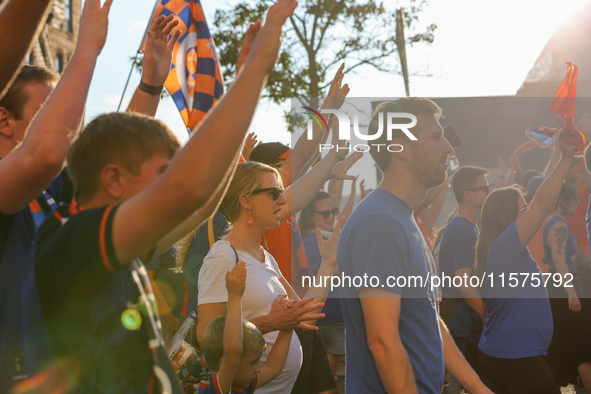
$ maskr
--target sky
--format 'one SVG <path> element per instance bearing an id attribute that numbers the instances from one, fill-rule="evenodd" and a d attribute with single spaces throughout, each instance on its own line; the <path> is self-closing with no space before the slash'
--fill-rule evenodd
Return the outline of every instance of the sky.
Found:
<path id="1" fill-rule="evenodd" d="M 432 77 L 410 77 L 410 95 L 433 97 L 458 97 L 514 95 L 554 30 L 583 8 L 591 0 L 497 0 L 493 2 L 478 0 L 431 0 L 420 17 L 420 25 L 438 24 L 433 45 L 422 44 L 407 48 L 407 56 L 410 70 L 429 68 Z M 100 114 L 116 110 L 130 69 L 130 60 L 138 49 L 154 4 L 152 0 L 115 0 L 111 11 L 108 40 L 99 58 L 89 95 L 86 116 L 88 121 Z M 399 97 L 405 95 L 402 76 L 384 74 L 367 67 L 361 67 L 346 75 L 343 81 L 352 87 L 348 97 Z M 250 129 L 264 142 L 279 141 L 293 146 L 291 134 L 287 132 L 282 112 L 290 107 L 289 99 L 282 107 L 264 100 L 259 104 Z M 156 117 L 172 128 L 182 141 L 187 141 L 187 135 L 181 118 L 172 100 L 168 98 L 162 101 Z M 238 0 L 200 0 L 210 25 L 216 9 L 227 10 Z M 123 102 L 124 109 L 140 79 L 139 73 L 134 72 Z M 385 0 L 384 5 L 391 9 L 408 4 L 408 0 Z M 352 170 L 353 175 L 356 167 L 367 166 L 371 159 L 365 156 Z M 368 180 L 370 187 L 375 187 L 375 181 Z M 398 55 L 391 60 L 398 63 Z M 337 70 L 328 70 L 329 75 Z M 364 172 L 358 169 L 357 174 Z"/>

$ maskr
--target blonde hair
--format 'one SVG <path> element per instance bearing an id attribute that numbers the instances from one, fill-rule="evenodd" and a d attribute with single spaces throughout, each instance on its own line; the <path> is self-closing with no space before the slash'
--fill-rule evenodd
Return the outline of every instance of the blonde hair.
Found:
<path id="1" fill-rule="evenodd" d="M 214 318 L 206 327 L 203 338 L 202 348 L 205 360 L 209 368 L 213 371 L 219 371 L 220 360 L 223 355 L 223 338 L 226 319 L 225 315 Z M 243 351 L 243 355 L 249 352 L 257 352 L 262 354 L 266 346 L 265 340 L 262 334 L 256 326 L 243 318 L 242 325 Z"/>
<path id="2" fill-rule="evenodd" d="M 239 163 L 236 169 L 234 176 L 226 194 L 219 208 L 220 212 L 225 216 L 229 223 L 232 223 L 238 216 L 240 212 L 240 196 L 244 194 L 249 195 L 260 186 L 262 173 L 272 173 L 276 178 L 281 187 L 282 185 L 282 179 L 279 173 L 275 168 L 259 162 L 247 161 L 248 162 Z"/>
<path id="3" fill-rule="evenodd" d="M 261 182 L 260 174 L 267 173 L 273 173 L 281 186 L 283 185 L 281 176 L 275 168 L 259 162 L 248 161 L 238 164 L 236 170 L 229 187 L 220 205 L 219 210 L 230 224 L 236 219 L 240 211 L 240 204 L 239 199 L 242 194 L 250 195 L 256 189 L 260 186 Z M 188 258 L 190 248 L 194 239 L 197 229 L 184 237 L 177 243 L 176 250 L 176 271 L 181 273 Z M 206 221 L 202 226 L 208 226 Z"/>

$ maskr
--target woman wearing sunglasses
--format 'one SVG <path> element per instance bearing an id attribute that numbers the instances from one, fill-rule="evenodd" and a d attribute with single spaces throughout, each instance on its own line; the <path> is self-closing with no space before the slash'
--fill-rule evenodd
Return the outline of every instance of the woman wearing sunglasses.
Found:
<path id="1" fill-rule="evenodd" d="M 263 233 L 279 226 L 285 216 L 289 217 L 281 179 L 277 170 L 265 164 L 254 162 L 245 162 L 238 165 L 230 186 L 219 208 L 231 225 L 231 230 L 223 239 L 215 243 L 204 260 L 199 277 L 197 338 L 201 342 L 205 328 L 213 318 L 225 313 L 227 297 L 225 286 L 225 275 L 239 261 L 245 261 L 248 272 L 246 287 L 242 301 L 243 317 L 255 324 L 264 335 L 267 345 L 261 360 L 266 360 L 279 331 L 296 328 L 314 330 L 308 323 L 325 316 L 319 313 L 322 303 L 309 303 L 322 297 L 315 293 L 311 297 L 300 300 L 287 300 L 292 288 L 282 275 L 275 259 L 260 246 Z M 300 341 L 297 335 L 293 335 L 285 366 L 280 375 L 271 382 L 257 391 L 263 393 L 287 393 L 291 391 L 300 369 L 302 360 Z M 336 267 L 336 246 L 338 242 L 336 238 L 322 243 L 323 258 L 322 275 L 332 275 Z"/>
<path id="2" fill-rule="evenodd" d="M 474 275 L 484 279 L 481 290 L 482 297 L 485 301 L 487 313 L 483 332 L 479 343 L 478 364 L 483 382 L 495 393 L 516 393 L 558 394 L 559 392 L 551 372 L 544 359 L 553 335 L 552 313 L 544 278 L 526 246 L 543 225 L 549 214 L 553 211 L 570 164 L 574 156 L 574 144 L 560 141 L 562 156 L 556 167 L 540 187 L 528 207 L 519 189 L 511 187 L 494 190 L 486 199 L 482 210 L 481 231 L 476 248 L 476 266 Z"/>

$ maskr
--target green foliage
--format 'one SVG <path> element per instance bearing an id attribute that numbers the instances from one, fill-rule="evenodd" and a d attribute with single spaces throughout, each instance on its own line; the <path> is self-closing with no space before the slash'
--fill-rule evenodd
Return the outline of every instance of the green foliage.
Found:
<path id="1" fill-rule="evenodd" d="M 284 39 L 277 65 L 270 75 L 264 95 L 279 104 L 292 97 L 298 97 L 303 104 L 317 108 L 317 103 L 307 101 L 306 97 L 322 97 L 327 91 L 334 72 L 344 60 L 347 65 L 346 71 L 352 71 L 363 65 L 368 65 L 380 71 L 390 73 L 401 73 L 398 62 L 396 38 L 396 11 L 386 9 L 381 1 L 369 0 L 362 3 L 355 0 L 301 0 L 298 8 L 284 28 Z M 243 37 L 251 23 L 264 19 L 267 9 L 275 2 L 271 0 L 255 0 L 238 3 L 232 10 L 216 10 L 213 26 L 213 37 L 217 47 L 226 85 L 233 81 Z M 421 42 L 433 43 L 436 24 L 431 24 L 422 32 L 415 32 L 414 28 L 426 1 L 409 0 L 405 13 L 406 42 L 411 45 Z"/>

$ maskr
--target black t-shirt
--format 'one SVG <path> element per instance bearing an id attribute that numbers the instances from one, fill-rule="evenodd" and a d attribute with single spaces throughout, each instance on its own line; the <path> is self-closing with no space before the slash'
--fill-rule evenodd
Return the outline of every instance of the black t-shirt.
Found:
<path id="1" fill-rule="evenodd" d="M 126 329 L 121 322 L 122 312 L 139 301 L 138 291 L 131 274 L 131 266 L 120 264 L 116 258 L 112 242 L 112 225 L 117 206 L 111 206 L 80 211 L 76 205 L 59 207 L 42 225 L 36 238 L 35 275 L 44 315 L 47 322 L 52 347 L 55 354 L 81 366 L 81 392 L 119 393 L 140 393 L 149 391 L 149 383 L 152 379 L 153 363 L 148 345 L 148 330 L 152 329 L 147 316 L 143 315 L 141 327 L 134 331 Z M 176 384 L 175 376 L 168 376 L 171 381 Z"/>

